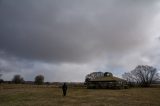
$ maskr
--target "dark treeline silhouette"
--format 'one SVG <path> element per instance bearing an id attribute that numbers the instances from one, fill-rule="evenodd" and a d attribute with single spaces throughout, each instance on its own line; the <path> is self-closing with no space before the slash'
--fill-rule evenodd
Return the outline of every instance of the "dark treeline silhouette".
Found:
<path id="1" fill-rule="evenodd" d="M 23 77 L 21 75 L 17 74 L 18 75 L 14 75 L 11 81 L 4 81 L 1 77 L 0 80 L 0 85 L 1 83 L 14 84 L 35 84 L 40 85 L 44 84 L 48 85 L 51 83 L 49 82 L 44 82 L 44 76 L 42 75 L 38 75 L 36 76 L 34 81 L 25 81 Z M 0 77 L 3 75 L 1 74 L 0 73 L 1 76 Z"/>

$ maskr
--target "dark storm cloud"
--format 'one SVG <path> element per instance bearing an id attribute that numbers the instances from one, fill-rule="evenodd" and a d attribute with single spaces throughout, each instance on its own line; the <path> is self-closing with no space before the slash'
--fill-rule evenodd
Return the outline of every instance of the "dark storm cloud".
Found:
<path id="1" fill-rule="evenodd" d="M 139 46 L 145 45 L 149 38 L 144 30 L 146 30 L 148 25 L 150 25 L 150 21 L 152 14 L 156 13 L 154 5 L 155 4 L 148 1 L 122 1 L 114 1 L 98 0 L 100 1 L 92 0 L 59 0 L 26 0 L 28 1 L 22 0 L 2 0 L 0 3 L 0 50 L 17 57 L 29 59 L 46 61 L 63 62 L 84 62 L 89 61 L 99 56 L 104 55 L 111 53 L 119 53 L 127 51 L 135 48 Z"/>
<path id="2" fill-rule="evenodd" d="M 4 80 L 9 80 L 16 74 L 21 74 L 25 80 L 34 80 L 34 77 L 39 74 L 43 74 L 46 81 L 84 81 L 85 74 L 95 71 L 110 71 L 120 76 L 123 72 L 133 70 L 138 64 L 147 64 L 159 67 L 159 47 L 159 42 L 157 38 L 160 28 L 159 24 L 160 20 L 160 5 L 159 1 L 153 0 L 87 0 L 13 0 L 0 0 L 0 75 L 2 72 Z"/>

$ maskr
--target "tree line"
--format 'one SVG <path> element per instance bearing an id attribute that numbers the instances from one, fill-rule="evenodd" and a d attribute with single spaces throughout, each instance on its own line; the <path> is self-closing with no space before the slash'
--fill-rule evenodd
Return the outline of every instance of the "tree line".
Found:
<path id="1" fill-rule="evenodd" d="M 124 72 L 126 73 L 122 74 L 122 78 L 125 79 L 125 80 L 129 86 L 132 86 L 137 85 L 143 87 L 149 87 L 149 86 L 157 81 L 159 81 L 160 83 L 160 76 L 157 70 L 157 69 L 152 66 L 144 65 L 138 65 L 136 68 L 128 72 Z M 87 84 L 87 82 L 93 79 L 94 79 L 105 76 L 113 76 L 112 73 L 108 72 L 93 72 L 91 73 L 86 75 L 85 80 L 85 84 Z M 11 82 L 12 83 L 18 84 L 25 83 L 24 78 L 19 75 L 14 75 L 14 76 Z M 42 75 L 37 75 L 34 79 L 34 83 L 39 85 L 44 83 L 44 76 Z M 3 79 L 0 79 L 0 83 L 4 82 Z M 0 74 L 0 78 L 2 75 L 3 74 Z"/>
<path id="2" fill-rule="evenodd" d="M 25 83 L 24 78 L 20 75 L 17 74 L 16 76 L 15 74 L 11 81 L 11 83 L 18 84 L 24 84 Z M 40 85 L 44 83 L 44 76 L 42 75 L 37 75 L 34 79 L 34 83 Z M 2 79 L 0 79 L 0 83 L 3 83 L 5 81 Z"/>

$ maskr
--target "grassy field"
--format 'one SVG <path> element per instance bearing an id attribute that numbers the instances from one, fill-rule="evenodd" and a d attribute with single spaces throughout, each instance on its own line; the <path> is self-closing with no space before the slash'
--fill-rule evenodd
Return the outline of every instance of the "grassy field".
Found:
<path id="1" fill-rule="evenodd" d="M 76 88 L 70 88 L 69 87 L 67 96 L 65 97 L 62 96 L 62 92 L 61 88 L 56 87 L 52 86 L 42 86 L 22 85 L 0 85 L 0 106 L 160 106 L 160 88 L 136 88 L 128 89 L 116 90 L 96 89 Z"/>

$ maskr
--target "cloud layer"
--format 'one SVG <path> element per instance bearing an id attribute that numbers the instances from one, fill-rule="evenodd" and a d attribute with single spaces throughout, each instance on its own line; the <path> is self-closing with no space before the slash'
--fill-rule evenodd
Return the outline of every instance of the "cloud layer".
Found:
<path id="1" fill-rule="evenodd" d="M 75 81 L 83 79 L 85 74 L 93 71 L 102 70 L 110 70 L 116 73 L 120 73 L 133 67 L 138 64 L 152 64 L 156 66 L 157 61 L 159 61 L 159 51 L 157 50 L 159 42 L 157 37 L 159 33 L 158 29 L 160 28 L 158 24 L 160 15 L 160 3 L 157 1 L 130 1 L 124 0 L 120 1 L 112 0 L 107 1 L 105 0 L 66 0 L 53 0 L 55 1 L 48 0 L 42 1 L 44 0 L 29 0 L 25 1 L 21 0 L 17 0 L 13 1 L 9 0 L 0 0 L 0 65 L 1 71 L 9 73 L 18 70 L 21 70 L 17 72 L 23 74 L 26 79 L 30 79 L 24 73 L 29 72 L 23 70 L 30 70 L 29 75 L 33 74 L 44 73 L 49 80 L 57 80 L 60 81 L 65 80 L 65 77 L 62 77 L 63 70 L 67 70 L 68 76 L 73 73 L 74 77 L 69 78 L 65 76 L 68 81 L 76 80 Z M 54 78 L 50 78 L 50 73 L 54 74 Z M 41 69 L 37 67 L 42 67 L 40 68 L 46 71 L 35 71 Z M 26 65 L 32 62 L 32 66 Z M 76 79 L 80 72 L 82 74 Z M 8 61 L 9 63 L 4 63 L 4 61 Z M 117 70 L 122 70 L 121 72 L 117 72 Z M 151 57 L 155 57 L 154 61 Z M 16 68 L 9 69 L 14 66 Z M 155 52 L 152 52 L 153 48 Z M 14 65 L 16 61 L 17 65 Z"/>

